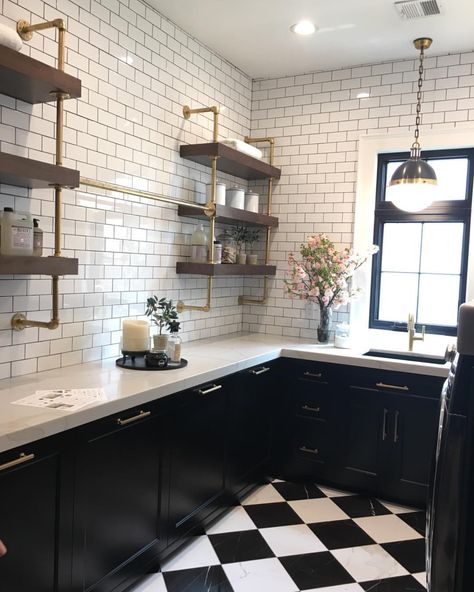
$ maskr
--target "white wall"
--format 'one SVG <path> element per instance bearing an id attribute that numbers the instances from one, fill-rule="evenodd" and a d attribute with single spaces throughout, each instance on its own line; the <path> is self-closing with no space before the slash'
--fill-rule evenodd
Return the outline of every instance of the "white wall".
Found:
<path id="1" fill-rule="evenodd" d="M 272 240 L 272 257 L 277 263 L 277 278 L 272 283 L 268 308 L 247 305 L 244 309 L 244 329 L 275 334 L 315 338 L 318 316 L 313 307 L 284 297 L 282 287 L 288 251 L 298 252 L 300 244 L 308 234 L 324 232 L 340 247 L 353 245 L 354 221 L 360 138 L 367 135 L 398 136 L 398 148 L 408 150 L 412 142 L 418 72 L 418 62 L 415 54 L 414 59 L 289 77 L 253 81 L 251 134 L 275 136 L 276 140 L 276 164 L 282 168 L 282 177 L 275 190 L 273 213 L 280 218 L 280 225 Z M 471 141 L 474 146 L 474 52 L 425 59 L 426 76 L 424 85 L 423 116 L 420 137 L 423 148 L 423 134 L 432 131 L 445 131 L 446 145 L 456 145 L 456 130 L 463 129 L 472 130 Z M 358 99 L 357 94 L 363 91 L 370 92 L 370 98 Z M 341 320 L 347 319 L 347 312 L 342 309 L 337 316 Z M 374 204 L 374 192 L 365 198 Z M 370 231 L 365 244 L 371 241 Z M 465 139 L 457 145 L 465 145 Z"/>
<path id="2" fill-rule="evenodd" d="M 19 0 L 0 0 L 0 22 L 13 27 L 19 18 L 35 22 L 60 17 L 66 18 L 67 72 L 82 79 L 82 99 L 66 101 L 65 166 L 79 169 L 82 176 L 129 185 L 192 201 L 209 180 L 209 170 L 179 158 L 179 144 L 212 140 L 212 116 L 199 115 L 186 122 L 182 117 L 182 106 L 226 105 L 220 128 L 221 136 L 243 136 L 248 133 L 250 121 L 251 81 L 247 76 L 175 26 L 139 0 Z M 143 314 L 146 297 L 154 293 L 193 304 L 205 304 L 207 280 L 201 277 L 176 276 L 175 262 L 187 255 L 186 243 L 196 223 L 178 218 L 176 207 L 127 196 L 82 190 L 64 192 L 63 225 L 63 254 L 79 258 L 79 276 L 60 280 L 61 327 L 54 332 L 32 328 L 16 334 L 9 329 L 12 312 L 27 312 L 32 319 L 50 320 L 51 284 L 49 277 L 0 278 L 0 378 L 118 355 L 121 318 Z M 31 106 L 0 94 L 0 150 L 53 163 L 55 109 L 53 104 Z M 237 278 L 216 280 L 211 313 L 185 313 L 182 320 L 186 340 L 240 331 L 243 312 L 237 302 L 244 280 Z M 45 254 L 53 254 L 53 191 L 0 186 L 0 207 L 9 206 L 35 213 L 45 232 Z M 53 31 L 35 34 L 32 42 L 24 44 L 22 52 L 54 66 L 57 49 Z"/>

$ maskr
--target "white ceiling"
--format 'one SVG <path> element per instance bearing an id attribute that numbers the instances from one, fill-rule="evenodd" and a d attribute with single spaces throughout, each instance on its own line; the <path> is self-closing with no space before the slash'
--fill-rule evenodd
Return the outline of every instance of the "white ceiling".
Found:
<path id="1" fill-rule="evenodd" d="M 431 36 L 435 40 L 427 55 L 438 55 L 474 49 L 474 0 L 438 0 L 442 13 L 438 15 L 407 20 L 401 18 L 395 8 L 393 0 L 147 0 L 151 6 L 253 78 L 264 78 L 380 62 L 404 58 L 416 58 L 418 54 L 412 44 L 413 39 L 422 36 Z M 300 37 L 290 31 L 289 26 L 302 19 L 312 20 L 320 29 L 311 37 Z"/>

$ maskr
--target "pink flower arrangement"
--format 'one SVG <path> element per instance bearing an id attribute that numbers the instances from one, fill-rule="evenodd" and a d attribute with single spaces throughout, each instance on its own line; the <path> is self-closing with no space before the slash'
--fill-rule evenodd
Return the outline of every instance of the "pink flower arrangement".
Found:
<path id="1" fill-rule="evenodd" d="M 291 252 L 288 257 L 288 261 L 290 268 L 286 279 L 284 280 L 286 291 L 291 297 L 318 303 L 321 309 L 329 307 L 336 309 L 346 304 L 358 294 L 359 290 L 351 288 L 350 280 L 355 272 L 369 257 L 378 251 L 378 246 L 372 245 L 363 255 L 355 254 L 350 250 L 346 248 L 341 251 L 336 250 L 334 244 L 324 233 L 307 237 L 307 244 L 301 244 L 300 253 L 302 257 L 302 261 L 297 261 Z"/>

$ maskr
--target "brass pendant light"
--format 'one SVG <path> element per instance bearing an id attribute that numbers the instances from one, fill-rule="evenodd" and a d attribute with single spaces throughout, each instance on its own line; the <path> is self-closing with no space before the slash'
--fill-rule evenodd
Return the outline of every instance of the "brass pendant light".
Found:
<path id="1" fill-rule="evenodd" d="M 420 51 L 419 73 L 415 124 L 414 141 L 411 147 L 410 158 L 396 169 L 389 183 L 388 195 L 395 206 L 402 210 L 414 212 L 422 210 L 429 206 L 436 197 L 437 179 L 434 169 L 425 161 L 421 159 L 421 149 L 419 141 L 419 128 L 421 120 L 421 100 L 424 69 L 423 65 L 424 51 L 432 45 L 432 38 L 418 38 L 413 42 L 416 49 Z"/>

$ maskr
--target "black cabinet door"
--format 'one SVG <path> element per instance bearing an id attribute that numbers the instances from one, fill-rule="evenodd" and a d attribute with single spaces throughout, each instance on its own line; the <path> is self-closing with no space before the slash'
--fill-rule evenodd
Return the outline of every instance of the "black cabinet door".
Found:
<path id="1" fill-rule="evenodd" d="M 168 545 L 174 544 L 177 540 L 186 535 L 195 527 L 199 525 L 222 505 L 222 500 L 225 494 L 224 479 L 226 456 L 227 429 L 226 420 L 229 389 L 228 378 L 179 393 L 176 397 L 171 421 L 167 422 L 166 436 L 169 477 Z"/>
<path id="2" fill-rule="evenodd" d="M 389 429 L 390 409 L 382 394 L 372 389 L 351 386 L 346 388 L 341 399 L 340 415 L 341 419 L 339 437 L 340 438 L 335 480 L 341 486 L 374 492 L 379 490 L 383 474 L 384 462 L 389 444 Z"/>
<path id="3" fill-rule="evenodd" d="M 387 466 L 391 468 L 387 473 L 385 493 L 403 502 L 419 506 L 424 506 L 427 498 L 431 463 L 435 451 L 439 412 L 439 401 L 433 398 L 429 398 L 412 395 L 391 395 L 389 399 L 391 424 L 389 432 L 389 437 L 391 444 L 390 455 L 387 459 Z"/>
<path id="4" fill-rule="evenodd" d="M 63 456 L 57 452 L 60 448 L 59 441 L 54 440 L 54 445 L 47 440 L 42 443 L 35 443 L 0 455 L 0 537 L 9 549 L 6 555 L 0 559 L 0 591 L 5 592 L 56 592 L 60 590 L 70 590 L 66 563 L 62 557 L 70 552 L 70 541 L 67 527 L 66 508 L 72 497 L 71 492 L 61 486 Z"/>
<path id="5" fill-rule="evenodd" d="M 159 495 L 161 475 L 160 456 L 160 421 L 156 409 L 144 406 L 93 423 L 81 432 L 77 455 L 77 462 L 74 523 L 75 531 L 73 566 L 74 590 L 100 592 L 122 589 L 130 579 L 143 573 L 144 566 L 153 561 L 161 547 L 160 532 L 160 502 Z"/>
<path id="6" fill-rule="evenodd" d="M 230 386 L 228 415 L 229 419 L 228 446 L 228 455 L 226 467 L 226 487 L 234 496 L 259 482 L 266 475 L 271 454 L 272 430 L 275 421 L 278 399 L 276 392 L 276 369 L 274 363 L 270 362 L 241 372 L 230 377 Z"/>

